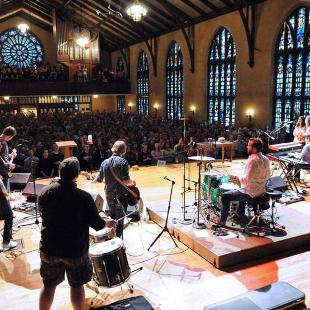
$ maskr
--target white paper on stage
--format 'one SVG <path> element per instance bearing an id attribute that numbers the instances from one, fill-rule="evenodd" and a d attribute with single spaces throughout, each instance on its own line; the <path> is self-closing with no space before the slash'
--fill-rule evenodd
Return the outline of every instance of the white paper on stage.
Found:
<path id="1" fill-rule="evenodd" d="M 234 233 L 229 231 L 228 234 L 229 235 L 221 236 L 219 237 L 224 240 L 237 238 L 237 235 Z"/>

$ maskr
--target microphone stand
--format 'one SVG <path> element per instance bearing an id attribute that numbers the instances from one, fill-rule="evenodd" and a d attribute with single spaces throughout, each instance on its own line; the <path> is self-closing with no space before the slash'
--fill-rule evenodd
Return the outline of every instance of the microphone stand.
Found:
<path id="1" fill-rule="evenodd" d="M 164 178 L 167 180 L 171 182 L 171 187 L 169 200 L 168 207 L 165 224 L 162 230 L 159 234 L 154 240 L 149 247 L 148 250 L 149 251 L 150 249 L 161 236 L 164 232 L 167 232 L 171 238 L 177 248 L 177 245 L 170 232 L 168 228 L 168 220 L 171 206 L 171 202 L 173 187 L 175 183 L 175 181 Z"/>

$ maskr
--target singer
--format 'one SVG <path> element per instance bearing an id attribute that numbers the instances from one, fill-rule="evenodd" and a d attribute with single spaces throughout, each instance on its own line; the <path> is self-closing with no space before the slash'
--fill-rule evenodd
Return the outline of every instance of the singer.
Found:
<path id="1" fill-rule="evenodd" d="M 294 140 L 292 141 L 297 142 L 305 142 L 306 128 L 305 122 L 305 118 L 302 116 L 300 116 L 296 124 L 295 128 L 293 132 Z"/>

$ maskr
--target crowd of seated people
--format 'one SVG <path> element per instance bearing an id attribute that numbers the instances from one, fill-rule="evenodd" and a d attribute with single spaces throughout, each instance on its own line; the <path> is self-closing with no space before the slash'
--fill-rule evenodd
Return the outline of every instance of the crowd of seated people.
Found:
<path id="1" fill-rule="evenodd" d="M 41 66 L 34 65 L 27 68 L 20 68 L 12 66 L 0 65 L 0 82 L 11 81 L 19 81 L 23 80 L 34 81 L 64 81 L 68 80 L 68 72 L 65 66 L 58 64 L 52 66 L 48 64 L 45 64 Z"/>
<path id="2" fill-rule="evenodd" d="M 186 125 L 186 144 L 183 138 L 183 122 L 178 120 L 167 120 L 144 115 L 132 114 L 98 113 L 80 114 L 82 113 L 68 114 L 62 113 L 42 115 L 37 118 L 20 114 L 12 116 L 0 115 L 0 128 L 11 125 L 17 129 L 18 135 L 10 145 L 19 145 L 17 158 L 15 159 L 16 167 L 16 172 L 30 172 L 35 162 L 37 177 L 48 177 L 57 174 L 57 165 L 62 159 L 62 155 L 54 142 L 59 141 L 74 140 L 78 147 L 73 149 L 73 154 L 79 158 L 82 170 L 92 171 L 98 169 L 102 161 L 111 155 L 111 147 L 116 140 L 124 140 L 128 146 L 126 157 L 130 165 L 148 165 L 157 164 L 158 159 L 171 163 L 183 162 L 184 156 L 196 155 L 195 142 L 203 142 L 212 139 L 216 140 L 221 136 L 234 143 L 233 157 L 245 157 L 247 140 L 260 134 L 259 130 L 224 125 L 190 121 Z M 220 149 L 211 146 L 208 156 L 220 158 Z M 87 135 L 92 135 L 92 140 L 90 145 Z"/>
<path id="3" fill-rule="evenodd" d="M 127 79 L 126 76 L 125 71 L 117 72 L 112 71 L 114 70 L 108 69 L 108 68 L 101 65 L 99 65 L 93 69 L 93 75 L 95 80 L 107 83 L 108 82 L 117 81 L 123 81 Z"/>

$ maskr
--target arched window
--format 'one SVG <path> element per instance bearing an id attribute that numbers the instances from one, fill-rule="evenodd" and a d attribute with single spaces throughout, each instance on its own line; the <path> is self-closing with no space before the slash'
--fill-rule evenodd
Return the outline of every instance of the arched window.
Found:
<path id="1" fill-rule="evenodd" d="M 166 67 L 166 116 L 168 119 L 179 118 L 184 115 L 183 96 L 184 85 L 183 70 L 183 57 L 180 45 L 176 42 L 173 42 L 170 48 L 167 56 Z"/>
<path id="2" fill-rule="evenodd" d="M 117 112 L 120 113 L 126 113 L 126 100 L 124 95 L 118 95 L 117 98 Z"/>
<path id="3" fill-rule="evenodd" d="M 310 9 L 302 7 L 294 12 L 284 23 L 281 30 L 277 43 L 275 54 L 275 76 L 274 99 L 274 115 L 273 119 L 275 127 L 280 127 L 282 123 L 287 123 L 290 121 L 296 121 L 300 115 L 308 115 L 310 112 L 310 27 Z"/>
<path id="4" fill-rule="evenodd" d="M 139 55 L 137 67 L 137 103 L 138 113 L 141 114 L 148 114 L 149 112 L 149 71 L 147 57 L 144 51 L 141 51 Z"/>
<path id="5" fill-rule="evenodd" d="M 208 119 L 210 123 L 217 122 L 227 125 L 235 123 L 235 86 L 236 82 L 235 78 L 236 72 L 236 63 L 235 65 L 236 53 L 235 45 L 231 35 L 227 29 L 221 28 L 214 37 L 210 50 L 208 60 Z"/>
<path id="6" fill-rule="evenodd" d="M 27 68 L 34 65 L 39 65 L 43 63 L 44 58 L 43 53 L 43 49 L 42 45 L 37 37 L 32 33 L 28 31 L 26 33 L 22 33 L 18 28 L 13 28 L 0 33 L 0 64 L 4 64 L 12 67 L 12 66 L 20 68 Z"/>

